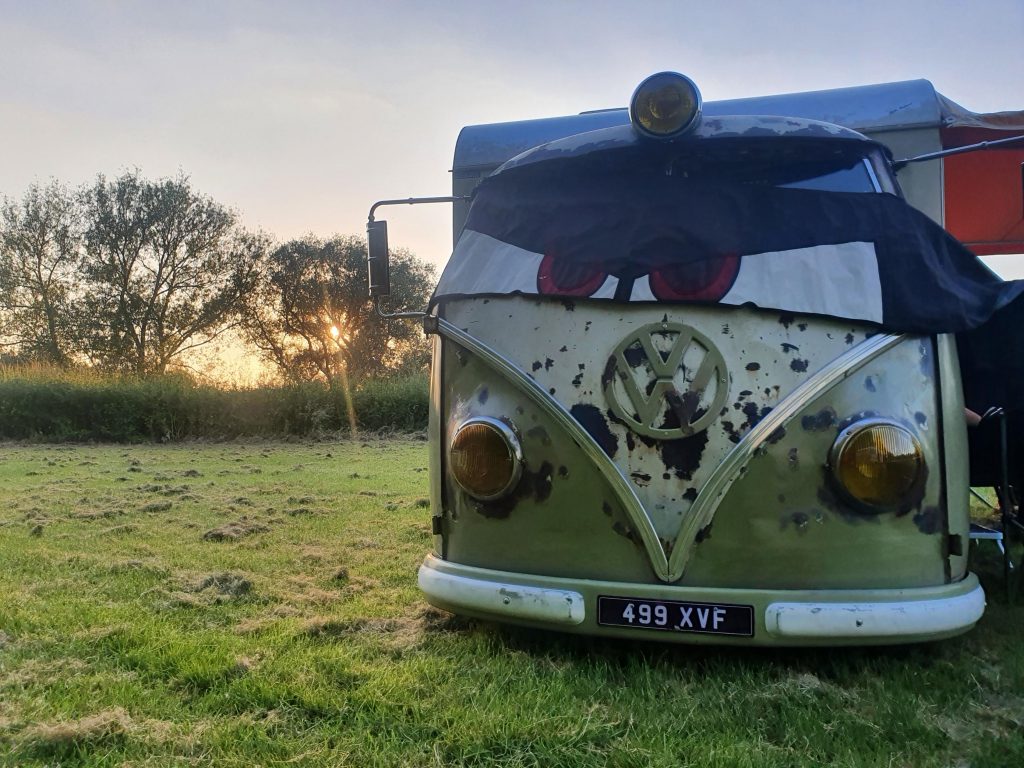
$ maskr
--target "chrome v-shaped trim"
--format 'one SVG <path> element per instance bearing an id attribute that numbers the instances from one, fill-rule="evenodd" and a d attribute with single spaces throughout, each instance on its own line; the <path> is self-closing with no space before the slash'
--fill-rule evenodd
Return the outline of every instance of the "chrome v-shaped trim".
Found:
<path id="1" fill-rule="evenodd" d="M 608 481 L 616 497 L 639 534 L 655 574 L 663 581 L 670 581 L 668 559 L 654 527 L 641 501 L 620 468 L 611 460 L 595 440 L 567 410 L 564 406 L 514 363 L 486 344 L 442 318 L 436 318 L 436 329 L 438 333 L 474 354 L 492 368 L 504 376 L 561 426 L 599 469 Z"/>
<path id="2" fill-rule="evenodd" d="M 871 361 L 907 338 L 905 334 L 877 334 L 832 361 L 805 381 L 775 406 L 770 413 L 745 435 L 726 456 L 713 473 L 696 498 L 677 535 L 669 562 L 667 581 L 674 582 L 682 577 L 696 542 L 697 533 L 710 524 L 721 502 L 746 465 L 762 448 L 773 434 L 800 413 L 808 404 Z"/>

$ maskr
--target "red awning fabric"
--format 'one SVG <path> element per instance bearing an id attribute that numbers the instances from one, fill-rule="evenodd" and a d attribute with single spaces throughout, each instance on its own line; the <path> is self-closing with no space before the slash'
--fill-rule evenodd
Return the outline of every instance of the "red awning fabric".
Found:
<path id="1" fill-rule="evenodd" d="M 945 227 L 977 255 L 1024 254 L 1024 142 L 1019 144 L 949 156 L 944 162 Z M 1024 111 L 1010 111 L 982 114 L 972 112 L 938 94 L 944 126 L 939 130 L 943 148 L 952 148 L 1024 134 Z"/>

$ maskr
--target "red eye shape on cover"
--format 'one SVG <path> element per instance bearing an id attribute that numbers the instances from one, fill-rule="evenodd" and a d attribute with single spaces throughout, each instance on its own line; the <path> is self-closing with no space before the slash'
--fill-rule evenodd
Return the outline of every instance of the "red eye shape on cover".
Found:
<path id="1" fill-rule="evenodd" d="M 666 300 L 718 301 L 727 293 L 732 286 L 739 271 L 740 257 L 734 253 L 690 263 L 670 266 L 650 272 L 649 279 L 651 290 L 657 299 Z"/>
<path id="2" fill-rule="evenodd" d="M 595 293 L 605 281 L 607 274 L 581 265 L 557 259 L 549 254 L 544 256 L 538 269 L 537 286 L 539 294 L 580 297 L 588 297 Z"/>

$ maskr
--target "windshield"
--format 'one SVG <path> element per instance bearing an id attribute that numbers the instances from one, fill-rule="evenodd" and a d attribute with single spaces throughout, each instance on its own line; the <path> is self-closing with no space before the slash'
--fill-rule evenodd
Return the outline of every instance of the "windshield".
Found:
<path id="1" fill-rule="evenodd" d="M 879 188 L 875 174 L 865 154 L 864 145 L 858 142 L 794 142 L 777 139 L 773 141 L 721 142 L 719 146 L 711 147 L 709 142 L 704 142 L 675 156 L 670 163 L 670 174 L 696 180 L 739 183 L 753 186 L 808 189 L 831 192 L 870 192 L 887 191 Z"/>

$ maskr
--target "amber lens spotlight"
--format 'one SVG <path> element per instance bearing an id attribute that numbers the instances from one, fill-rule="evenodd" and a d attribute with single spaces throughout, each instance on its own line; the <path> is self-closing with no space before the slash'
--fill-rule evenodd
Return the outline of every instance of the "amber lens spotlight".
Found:
<path id="1" fill-rule="evenodd" d="M 831 451 L 831 465 L 834 476 L 844 491 L 855 501 L 879 511 L 898 507 L 910 500 L 924 479 L 925 463 L 920 443 L 908 429 L 900 425 L 882 421 L 858 422 L 840 434 Z"/>
<path id="2" fill-rule="evenodd" d="M 478 500 L 487 501 L 502 497 L 512 490 L 520 479 L 522 468 L 522 453 L 518 439 L 510 427 L 498 420 L 487 418 L 474 418 L 462 424 L 456 432 L 449 451 L 449 468 L 452 476 L 461 488 Z"/>
<path id="3" fill-rule="evenodd" d="M 657 138 L 672 138 L 685 132 L 695 125 L 701 109 L 701 98 L 698 89 L 690 79 L 678 73 L 662 72 L 649 77 L 639 85 L 633 95 L 630 105 L 630 119 L 636 130 L 645 135 Z"/>

